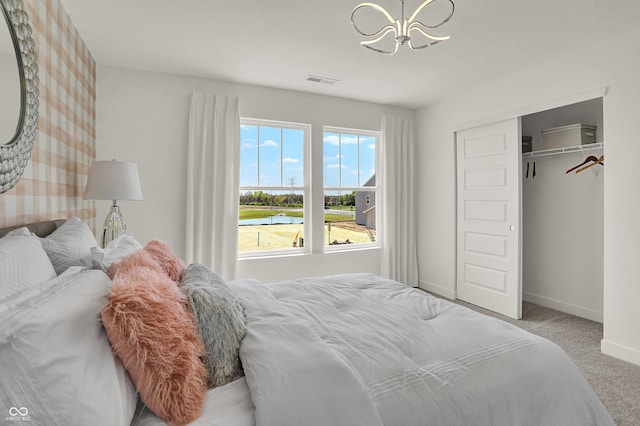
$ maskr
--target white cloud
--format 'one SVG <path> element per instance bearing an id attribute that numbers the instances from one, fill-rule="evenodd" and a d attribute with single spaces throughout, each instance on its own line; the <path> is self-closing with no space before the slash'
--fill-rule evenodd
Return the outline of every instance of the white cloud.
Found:
<path id="1" fill-rule="evenodd" d="M 279 146 L 278 143 L 272 140 L 266 140 L 259 146 L 264 147 L 275 147 Z"/>
<path id="2" fill-rule="evenodd" d="M 341 142 L 342 140 L 342 144 L 357 144 L 358 142 L 358 138 L 356 137 L 347 137 L 343 136 Z"/>
<path id="3" fill-rule="evenodd" d="M 346 169 L 347 167 L 346 165 L 342 164 L 330 164 L 332 165 L 327 165 L 326 167 L 331 169 L 335 169 L 339 168 Z"/>
<path id="4" fill-rule="evenodd" d="M 339 139 L 338 135 L 328 135 L 323 138 L 323 141 L 332 145 L 336 145 L 335 146 L 339 145 Z"/>
<path id="5" fill-rule="evenodd" d="M 370 149 L 375 150 L 375 144 L 371 144 L 367 145 L 367 148 Z"/>
<path id="6" fill-rule="evenodd" d="M 358 143 L 358 139 L 357 137 L 341 135 L 343 136 L 340 139 L 339 135 L 332 134 L 327 136 L 323 137 L 323 142 L 328 143 L 335 146 L 339 145 L 340 141 L 343 144 L 356 144 Z"/>
<path id="7" fill-rule="evenodd" d="M 323 162 L 332 161 L 333 161 L 336 159 L 340 159 L 344 158 L 344 156 L 340 154 L 338 154 L 334 156 L 323 156 Z"/>
<path id="8" fill-rule="evenodd" d="M 284 163 L 299 163 L 300 161 L 299 159 L 286 157 L 287 158 L 283 158 L 282 161 Z"/>
<path id="9" fill-rule="evenodd" d="M 241 149 L 252 149 L 255 147 L 256 143 L 256 141 L 252 139 L 246 139 L 241 142 Z"/>

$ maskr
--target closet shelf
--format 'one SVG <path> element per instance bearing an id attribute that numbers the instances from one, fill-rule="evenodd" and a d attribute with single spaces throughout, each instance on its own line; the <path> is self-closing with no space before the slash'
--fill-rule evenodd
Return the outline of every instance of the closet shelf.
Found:
<path id="1" fill-rule="evenodd" d="M 604 144 L 602 141 L 598 143 L 560 148 L 534 151 L 522 153 L 522 158 L 531 158 L 543 156 L 555 155 L 576 152 L 584 152 L 598 149 L 602 149 Z"/>

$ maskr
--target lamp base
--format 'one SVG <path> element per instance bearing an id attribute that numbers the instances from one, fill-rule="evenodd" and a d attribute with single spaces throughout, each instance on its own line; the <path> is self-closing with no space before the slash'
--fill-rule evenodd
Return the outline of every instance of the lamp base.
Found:
<path id="1" fill-rule="evenodd" d="M 114 202 L 109 211 L 103 225 L 102 240 L 101 248 L 104 248 L 112 241 L 119 237 L 123 233 L 127 231 L 127 226 L 123 216 L 120 211 L 119 206 Z"/>

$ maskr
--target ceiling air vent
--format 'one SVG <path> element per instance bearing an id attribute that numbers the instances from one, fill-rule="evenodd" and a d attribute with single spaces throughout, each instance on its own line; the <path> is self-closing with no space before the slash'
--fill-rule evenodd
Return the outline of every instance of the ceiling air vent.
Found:
<path id="1" fill-rule="evenodd" d="M 326 77 L 315 76 L 313 75 L 308 75 L 307 77 L 307 81 L 309 81 L 317 83 L 321 83 L 325 84 L 332 85 L 339 81 L 340 80 Z"/>

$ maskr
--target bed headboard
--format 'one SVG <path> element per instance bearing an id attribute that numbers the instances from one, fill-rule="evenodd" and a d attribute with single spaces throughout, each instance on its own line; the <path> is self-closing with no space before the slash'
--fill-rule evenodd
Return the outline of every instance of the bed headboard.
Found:
<path id="1" fill-rule="evenodd" d="M 25 226 L 33 233 L 40 237 L 44 237 L 50 234 L 54 231 L 64 223 L 66 222 L 66 219 L 53 219 L 55 220 L 50 220 L 21 225 L 14 226 L 5 228 L 0 228 L 0 238 L 6 234 L 11 231 Z"/>

